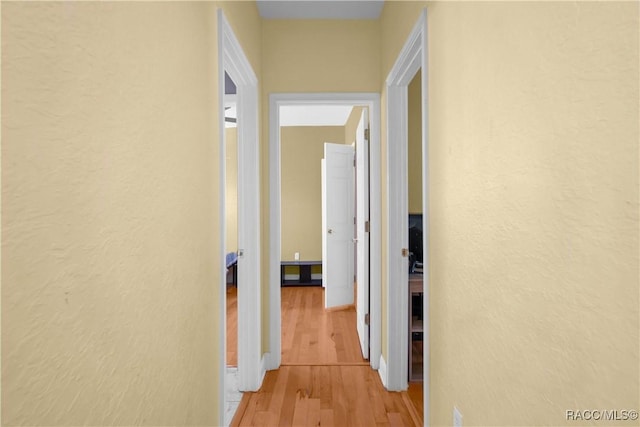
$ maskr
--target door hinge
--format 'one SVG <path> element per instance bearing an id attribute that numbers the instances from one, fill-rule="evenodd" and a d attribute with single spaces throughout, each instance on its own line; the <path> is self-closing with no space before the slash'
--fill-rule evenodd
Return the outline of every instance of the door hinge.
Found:
<path id="1" fill-rule="evenodd" d="M 353 166 L 355 169 L 356 165 L 356 160 L 354 157 L 353 162 Z"/>
<path id="2" fill-rule="evenodd" d="M 364 228 L 365 228 L 365 232 L 370 232 L 370 225 L 369 221 L 365 221 Z"/>
<path id="3" fill-rule="evenodd" d="M 364 317 L 364 322 L 366 326 L 370 325 L 370 314 L 368 313 L 366 313 Z"/>
<path id="4" fill-rule="evenodd" d="M 403 248 L 402 251 L 402 257 L 408 257 L 409 255 L 409 250 L 407 248 Z"/>
<path id="5" fill-rule="evenodd" d="M 353 222 L 355 226 L 356 222 L 356 217 L 354 217 L 354 222 Z"/>
<path id="6" fill-rule="evenodd" d="M 369 128 L 366 128 L 364 131 L 365 139 L 368 140 L 370 139 L 370 132 Z"/>

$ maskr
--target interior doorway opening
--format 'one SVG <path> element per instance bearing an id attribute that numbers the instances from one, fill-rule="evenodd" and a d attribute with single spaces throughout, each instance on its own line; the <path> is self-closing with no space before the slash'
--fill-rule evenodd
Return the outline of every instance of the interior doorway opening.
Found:
<path id="1" fill-rule="evenodd" d="M 261 340 L 260 221 L 260 204 L 258 96 L 257 77 L 221 9 L 217 11 L 219 68 L 217 76 L 219 99 L 218 107 L 219 141 L 219 185 L 218 192 L 221 196 L 219 211 L 220 222 L 218 232 L 221 237 L 219 249 L 222 265 L 228 266 L 237 288 L 237 331 L 228 331 L 227 306 L 227 268 L 221 268 L 219 278 L 220 324 L 222 328 L 219 358 L 219 369 L 220 387 L 218 391 L 221 400 L 219 425 L 228 425 L 241 401 L 240 392 L 259 390 L 265 373 L 265 364 L 262 358 Z M 237 153 L 237 162 L 227 162 L 227 145 L 233 138 L 227 138 L 227 124 L 231 124 L 234 118 L 231 114 L 234 104 L 236 111 L 236 133 L 229 131 L 235 138 Z M 227 346 L 232 344 L 233 337 L 237 337 L 236 368 L 227 368 Z M 230 174 L 230 181 L 236 176 L 236 188 L 227 189 L 227 169 L 237 164 L 237 172 Z M 236 190 L 237 207 L 225 196 L 231 193 Z M 230 232 L 227 228 L 237 219 L 237 231 Z M 234 215 L 228 215 L 227 208 L 236 210 Z M 231 242 L 236 235 L 238 240 L 234 246 Z"/>
<path id="2" fill-rule="evenodd" d="M 225 244 L 226 292 L 226 364 L 227 368 L 237 368 L 238 331 L 237 324 L 238 315 L 237 310 L 238 268 L 238 154 L 237 145 L 238 141 L 237 134 L 237 88 L 229 74 L 225 72 L 224 114 L 225 136 L 225 175 L 226 179 L 225 186 L 225 225 L 226 229 Z"/>
<path id="3" fill-rule="evenodd" d="M 305 261 L 303 252 L 287 246 L 283 230 L 291 222 L 286 211 L 286 202 L 282 194 L 286 189 L 289 178 L 282 166 L 287 163 L 285 159 L 288 154 L 283 151 L 287 146 L 285 132 L 281 132 L 281 115 L 290 107 L 315 107 L 338 106 L 347 107 L 347 114 L 352 115 L 355 106 L 366 108 L 370 124 L 370 168 L 379 168 L 379 94 L 273 94 L 270 99 L 270 234 L 272 251 L 270 255 L 270 350 L 269 369 L 277 369 L 283 361 L 283 342 L 286 332 L 281 317 L 283 280 L 291 280 L 296 273 L 283 267 L 291 266 L 300 267 L 294 265 L 296 261 Z M 379 236 L 380 216 L 380 177 L 375 175 L 370 185 L 371 209 L 368 226 L 370 238 L 370 249 L 367 253 L 373 268 L 368 282 L 372 297 L 366 305 L 362 304 L 362 310 L 357 310 L 357 315 L 362 317 L 362 324 L 365 324 L 365 313 L 370 332 L 366 335 L 371 344 L 366 346 L 367 352 L 371 347 L 369 364 L 376 370 L 379 362 L 380 346 L 380 302 L 379 297 L 380 275 L 379 269 L 380 245 Z M 330 227 L 321 224 L 314 228 L 317 238 L 324 239 L 329 233 Z M 310 275 L 312 281 L 318 279 L 318 274 L 324 275 L 328 270 L 325 265 L 318 273 L 317 267 Z M 351 304 L 356 303 L 354 280 L 351 272 Z M 351 249 L 349 259 L 355 264 L 356 251 Z M 325 261 L 325 257 L 321 255 L 310 261 L 317 263 Z M 352 221 L 351 235 L 352 245 L 356 243 Z M 307 157 L 298 155 L 297 159 L 298 165 Z M 332 142 L 321 138 L 319 147 L 324 150 L 323 142 Z M 345 146 L 345 137 L 343 136 L 339 145 Z M 321 170 L 320 163 L 313 167 Z M 354 142 L 349 140 L 348 147 Z M 349 203 L 355 203 L 354 197 Z"/>
<path id="4" fill-rule="evenodd" d="M 408 86 L 407 100 L 408 108 L 408 122 L 407 127 L 408 141 L 408 159 L 407 163 L 408 181 L 408 239 L 409 259 L 408 308 L 409 315 L 408 348 L 408 368 L 407 375 L 409 396 L 411 396 L 420 415 L 424 417 L 423 411 L 424 347 L 424 328 L 425 320 L 423 307 L 424 299 L 424 282 L 425 262 L 423 249 L 424 241 L 422 186 L 422 75 L 419 69 Z"/>
<path id="5" fill-rule="evenodd" d="M 369 331 L 364 322 L 357 323 L 358 317 L 363 319 L 369 313 L 369 246 L 368 231 L 364 225 L 359 230 L 356 224 L 368 222 L 368 197 L 356 198 L 356 193 L 368 195 L 368 110 L 366 106 L 350 105 L 280 105 L 279 133 L 281 146 L 281 264 L 282 364 L 357 362 L 365 362 L 369 355 Z M 303 313 L 307 317 L 312 313 L 311 323 L 295 321 Z M 333 163 L 336 155 L 341 165 Z M 360 269 L 356 253 L 360 254 Z M 357 192 L 358 184 L 364 188 Z"/>
<path id="6" fill-rule="evenodd" d="M 410 369 L 420 370 L 419 362 L 410 364 L 410 357 L 413 353 L 412 342 L 414 321 L 410 295 L 415 284 L 416 295 L 422 294 L 422 303 L 417 297 L 416 304 L 422 306 L 422 312 L 417 311 L 416 324 L 422 327 L 416 337 L 421 339 L 422 355 L 423 400 L 424 419 L 428 426 L 430 417 L 429 404 L 430 383 L 429 358 L 430 351 L 429 340 L 429 291 L 430 287 L 429 242 L 430 211 L 429 198 L 428 90 L 427 18 L 425 9 L 412 30 L 386 80 L 387 102 L 387 131 L 388 209 L 387 224 L 388 235 L 387 244 L 387 284 L 396 283 L 402 286 L 387 286 L 386 297 L 388 339 L 386 349 L 386 358 L 381 365 L 385 366 L 380 375 L 386 389 L 398 391 L 407 389 Z M 409 228 L 408 185 L 409 117 L 409 87 L 419 71 L 420 93 L 419 97 L 421 109 L 414 122 L 421 131 L 419 139 L 421 171 L 412 181 L 420 183 L 421 212 L 414 216 L 422 222 L 422 244 L 414 242 L 414 254 L 422 249 L 421 279 L 414 284 L 409 283 L 411 273 L 418 273 L 409 259 Z"/>
<path id="7" fill-rule="evenodd" d="M 237 85 L 225 70 L 224 75 L 224 164 L 225 168 L 224 201 L 225 212 L 223 220 L 225 229 L 225 246 L 224 257 L 226 275 L 225 286 L 225 298 L 224 303 L 226 324 L 225 331 L 225 371 L 226 393 L 225 424 L 230 421 L 230 417 L 241 400 L 242 396 L 238 381 L 238 278 L 245 274 L 238 274 L 242 264 L 238 263 L 238 147 L 237 108 Z"/>

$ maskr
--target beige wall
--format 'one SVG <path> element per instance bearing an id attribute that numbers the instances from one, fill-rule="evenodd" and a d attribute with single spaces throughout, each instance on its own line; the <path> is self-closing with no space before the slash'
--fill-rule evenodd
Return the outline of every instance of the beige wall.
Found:
<path id="1" fill-rule="evenodd" d="M 41 3 L 2 4 L 2 425 L 217 425 L 220 411 L 218 394 L 220 278 L 218 172 L 217 73 L 217 39 L 215 3 Z M 228 16 L 259 74 L 260 28 L 255 3 L 226 5 Z"/>
<path id="2" fill-rule="evenodd" d="M 225 209 L 226 213 L 225 217 L 226 223 L 226 236 L 225 253 L 236 252 L 238 248 L 238 191 L 237 185 L 238 175 L 237 140 L 237 128 L 225 128 L 226 150 L 226 181 L 225 186 L 226 190 Z"/>
<path id="3" fill-rule="evenodd" d="M 450 424 L 454 404 L 462 411 L 465 425 L 569 425 L 590 424 L 565 421 L 566 409 L 639 408 L 638 187 L 638 3 L 476 3 L 435 3 L 429 10 L 431 209 L 431 318 L 432 422 L 437 425 Z"/>
<path id="4" fill-rule="evenodd" d="M 431 422 L 435 425 L 451 425 L 454 404 L 462 412 L 465 425 L 581 425 L 566 421 L 566 409 L 633 408 L 639 407 L 638 188 L 638 3 L 449 3 L 439 2 L 428 5 L 429 59 L 431 265 Z M 388 72 L 408 32 L 419 15 L 421 5 L 406 3 L 385 4 L 382 21 L 383 78 Z M 383 92 L 383 140 L 385 105 Z"/>
<path id="5" fill-rule="evenodd" d="M 408 90 L 408 191 L 408 205 L 409 213 L 422 213 L 422 133 L 421 78 L 421 72 L 419 71 L 409 85 Z"/>
<path id="6" fill-rule="evenodd" d="M 322 260 L 322 208 L 321 185 L 321 160 L 324 156 L 324 142 L 344 143 L 344 126 L 296 126 L 294 127 L 281 127 L 281 210 L 282 226 L 281 245 L 282 250 L 281 259 L 289 261 L 294 260 L 294 252 L 300 252 L 300 260 L 307 260 L 311 261 Z"/>
<path id="7" fill-rule="evenodd" d="M 2 413 L 4 425 L 216 424 L 218 417 L 218 291 L 220 271 L 218 197 L 217 92 L 215 3 L 9 3 L 2 4 Z M 638 3 L 452 3 L 438 2 L 429 4 L 431 239 L 431 423 L 449 425 L 454 404 L 462 411 L 465 425 L 564 424 L 566 409 L 639 408 L 638 300 Z M 389 2 L 380 21 L 260 21 L 254 2 L 226 2 L 222 5 L 257 74 L 262 77 L 262 119 L 268 118 L 268 95 L 273 92 L 382 91 L 382 154 L 386 153 L 384 81 L 425 2 Z M 263 216 L 263 349 L 268 350 L 268 215 Z M 268 211 L 268 128 L 262 126 L 263 213 Z M 383 296 L 387 285 L 383 263 Z M 387 231 L 383 225 L 383 256 Z"/>
<path id="8" fill-rule="evenodd" d="M 213 9 L 205 4 L 137 3 L 15 3 L 2 5 L 2 69 L 3 137 L 2 146 L 3 238 L 2 305 L 2 402 L 4 425 L 53 425 L 214 424 L 216 412 L 216 351 L 217 315 L 210 301 L 217 301 L 214 281 L 216 246 L 214 240 L 214 142 L 215 92 L 210 78 L 216 74 L 208 62 Z"/>
<path id="9" fill-rule="evenodd" d="M 265 93 L 284 92 L 378 92 L 380 80 L 379 55 L 379 23 L 374 20 L 355 21 L 343 20 L 264 20 L 263 25 L 263 86 Z"/>

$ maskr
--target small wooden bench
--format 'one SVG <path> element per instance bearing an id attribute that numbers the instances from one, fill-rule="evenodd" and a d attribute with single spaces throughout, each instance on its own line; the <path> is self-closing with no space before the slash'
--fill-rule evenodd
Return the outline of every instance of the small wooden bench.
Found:
<path id="1" fill-rule="evenodd" d="M 317 286 L 322 285 L 322 280 L 312 279 L 312 267 L 317 265 L 322 266 L 322 261 L 281 261 L 281 286 L 292 286 L 290 285 L 299 286 L 303 285 L 306 286 Z M 297 266 L 299 270 L 299 280 L 285 280 L 285 266 Z"/>

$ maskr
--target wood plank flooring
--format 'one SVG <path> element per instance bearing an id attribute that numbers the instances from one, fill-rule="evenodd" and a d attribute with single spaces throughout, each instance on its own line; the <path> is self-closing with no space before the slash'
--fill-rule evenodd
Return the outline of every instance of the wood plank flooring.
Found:
<path id="1" fill-rule="evenodd" d="M 405 392 L 389 392 L 385 390 L 376 371 L 372 370 L 361 354 L 355 324 L 355 311 L 353 307 L 335 311 L 325 311 L 323 307 L 323 290 L 319 287 L 288 287 L 282 289 L 282 365 L 280 369 L 267 372 L 261 389 L 254 393 L 244 393 L 240 406 L 231 424 L 233 426 L 410 426 L 423 425 L 422 418 L 412 403 L 412 397 Z"/>
<path id="2" fill-rule="evenodd" d="M 405 399 L 406 393 L 385 392 L 377 372 L 366 366 L 334 366 L 282 366 L 279 370 L 267 372 L 262 388 L 256 393 L 245 393 L 243 400 L 247 398 L 247 404 L 243 413 L 237 413 L 231 426 L 389 426 L 393 425 L 404 426 L 422 425 L 413 408 L 413 414 Z"/>
<path id="3" fill-rule="evenodd" d="M 336 364 L 368 365 L 368 361 L 362 357 L 356 326 L 356 312 L 353 306 L 333 311 L 324 311 L 324 292 L 322 287 L 288 287 L 282 289 L 281 299 L 282 313 L 282 365 L 303 365 Z"/>
<path id="4" fill-rule="evenodd" d="M 417 413 L 418 419 L 423 420 L 424 416 L 423 395 L 424 397 L 423 381 L 417 382 L 410 382 L 408 387 L 407 394 Z"/>
<path id="5" fill-rule="evenodd" d="M 233 367 L 237 366 L 237 292 L 237 288 L 234 286 L 228 286 L 226 294 L 227 316 L 227 346 L 226 350 L 227 366 Z"/>

